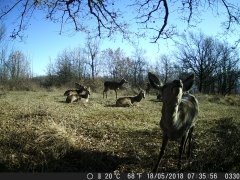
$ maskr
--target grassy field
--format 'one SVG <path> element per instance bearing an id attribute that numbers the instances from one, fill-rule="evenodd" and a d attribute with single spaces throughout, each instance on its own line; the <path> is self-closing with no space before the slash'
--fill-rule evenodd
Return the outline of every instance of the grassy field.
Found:
<path id="1" fill-rule="evenodd" d="M 159 122 L 161 115 L 161 109 L 162 103 L 155 101 L 155 96 L 147 96 L 139 105 L 128 108 L 112 107 L 115 103 L 115 94 L 111 93 L 108 99 L 102 99 L 102 93 L 92 93 L 89 103 L 83 103 L 67 104 L 63 95 L 64 91 L 59 90 L 55 90 L 50 92 L 45 91 L 27 92 L 20 91 L 4 92 L 0 92 L 0 172 L 111 172 L 117 170 L 121 172 L 149 172 L 153 167 L 158 154 L 161 141 L 161 131 L 159 127 Z M 193 137 L 193 148 L 191 160 L 188 162 L 184 157 L 182 171 L 205 172 L 235 172 L 240 170 L 240 96 L 230 96 L 224 97 L 204 95 L 197 95 L 200 106 L 200 112 Z M 172 172 L 177 171 L 178 147 L 179 144 L 175 142 L 170 142 L 165 155 L 161 164 L 160 171 Z"/>

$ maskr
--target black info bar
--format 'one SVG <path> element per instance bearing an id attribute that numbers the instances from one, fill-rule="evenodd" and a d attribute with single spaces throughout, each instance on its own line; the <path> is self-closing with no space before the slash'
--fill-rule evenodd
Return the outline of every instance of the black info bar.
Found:
<path id="1" fill-rule="evenodd" d="M 240 180 L 240 172 L 234 173 L 198 173 L 188 172 L 180 173 L 182 172 L 173 173 L 175 172 L 168 173 L 164 172 L 164 173 L 129 173 L 111 172 L 107 173 L 94 173 L 89 172 L 85 173 L 0 173 L 0 179 L 16 179 L 33 180 L 46 180 L 50 179 L 52 180 L 54 179 L 58 180 L 62 179 L 67 180 Z"/>

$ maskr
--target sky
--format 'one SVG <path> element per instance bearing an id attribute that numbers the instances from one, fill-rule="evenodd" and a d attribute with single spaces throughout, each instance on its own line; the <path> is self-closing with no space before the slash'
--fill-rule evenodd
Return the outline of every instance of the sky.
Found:
<path id="1" fill-rule="evenodd" d="M 24 37 L 23 41 L 15 40 L 11 40 L 10 46 L 15 49 L 21 50 L 29 58 L 34 76 L 42 75 L 46 74 L 46 68 L 50 61 L 51 58 L 52 63 L 61 51 L 68 48 L 84 47 L 86 35 L 84 33 L 78 32 L 69 34 L 65 33 L 59 36 L 60 24 L 55 24 L 52 22 L 47 21 L 43 18 L 43 14 L 38 13 L 30 20 L 28 29 L 24 33 L 25 37 Z M 173 52 L 175 48 L 174 42 L 170 40 L 159 40 L 162 41 L 158 44 L 151 43 L 148 39 L 139 39 L 139 45 L 142 49 L 146 50 L 146 58 L 153 62 L 162 54 L 168 54 Z M 203 17 L 204 21 L 198 25 L 199 26 L 193 30 L 196 31 L 200 31 L 207 35 L 212 36 L 219 37 L 220 19 L 207 12 L 204 12 Z M 116 37 L 115 39 L 101 39 L 101 51 L 108 48 L 117 49 L 119 46 L 129 57 L 134 53 L 134 48 L 129 42 L 125 41 L 120 37 Z M 179 21 L 178 27 L 183 30 L 187 25 L 180 22 Z M 14 12 L 7 17 L 12 20 L 15 16 Z M 228 40 L 233 42 L 235 37 L 230 37 Z M 174 20 L 174 15 L 170 17 L 170 20 Z M 11 24 L 7 24 L 7 27 L 11 27 Z M 8 28 L 11 30 L 13 28 Z"/>

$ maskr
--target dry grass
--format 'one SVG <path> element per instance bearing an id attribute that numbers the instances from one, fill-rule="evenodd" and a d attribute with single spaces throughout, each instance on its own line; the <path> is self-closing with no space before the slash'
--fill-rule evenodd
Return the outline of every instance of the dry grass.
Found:
<path id="1" fill-rule="evenodd" d="M 114 107 L 115 101 L 115 93 L 109 94 L 109 99 L 102 99 L 102 94 L 93 93 L 88 104 L 81 103 L 69 104 L 65 103 L 65 98 L 62 91 L 58 90 L 54 90 L 50 92 L 41 91 L 37 92 L 13 92 L 1 93 L 0 98 L 0 170 L 6 172 L 85 172 L 89 171 L 100 172 L 108 172 L 118 170 L 121 172 L 150 172 L 158 155 L 161 138 L 161 132 L 159 126 L 161 103 L 155 101 L 155 96 L 148 96 L 137 106 L 128 108 Z M 240 169 L 240 119 L 239 96 L 219 97 L 202 95 L 198 95 L 200 107 L 199 121 L 195 129 L 193 143 L 193 149 L 191 161 L 184 160 L 183 171 L 208 172 L 232 172 Z M 178 144 L 170 141 L 160 169 L 162 171 L 177 171 L 177 164 Z"/>

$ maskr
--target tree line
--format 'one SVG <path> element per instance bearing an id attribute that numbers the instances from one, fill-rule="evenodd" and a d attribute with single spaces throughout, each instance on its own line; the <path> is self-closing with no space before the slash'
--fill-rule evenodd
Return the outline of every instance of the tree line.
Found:
<path id="1" fill-rule="evenodd" d="M 0 26 L 0 86 L 6 86 L 11 89 L 22 88 L 23 88 L 24 85 L 26 89 L 29 84 L 27 82 L 31 79 L 32 75 L 31 67 L 30 64 L 29 59 L 22 51 L 13 49 L 9 50 L 8 45 L 5 40 L 5 32 L 6 30 L 4 26 Z"/>
<path id="2" fill-rule="evenodd" d="M 127 56 L 122 48 L 100 50 L 100 41 L 96 38 L 87 38 L 86 42 L 84 47 L 77 47 L 73 49 L 65 49 L 52 61 L 50 61 L 46 68 L 46 76 L 41 78 L 40 85 L 45 87 L 56 86 L 69 86 L 75 82 L 83 82 L 87 80 L 91 81 L 92 86 L 100 86 L 104 80 L 119 80 L 124 77 L 132 87 L 137 87 L 146 88 L 147 77 L 147 73 L 151 71 L 157 74 L 164 83 L 180 77 L 183 78 L 189 74 L 194 73 L 196 77 L 195 92 L 220 94 L 225 95 L 231 93 L 239 93 L 239 82 L 240 78 L 239 61 L 239 54 L 237 49 L 233 48 L 226 42 L 222 42 L 219 40 L 205 35 L 201 33 L 196 34 L 191 33 L 183 36 L 176 45 L 176 51 L 169 55 L 162 55 L 157 58 L 155 63 L 148 61 L 144 49 L 136 47 L 131 56 Z M 1 45 L 0 80 L 0 84 L 11 84 L 19 86 L 20 82 L 33 80 L 38 78 L 33 78 L 29 60 L 20 50 L 13 50 L 8 55 L 5 46 Z M 27 83 L 21 83 L 26 85 Z"/>

